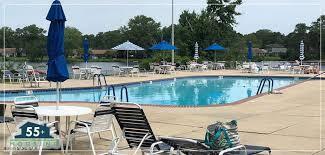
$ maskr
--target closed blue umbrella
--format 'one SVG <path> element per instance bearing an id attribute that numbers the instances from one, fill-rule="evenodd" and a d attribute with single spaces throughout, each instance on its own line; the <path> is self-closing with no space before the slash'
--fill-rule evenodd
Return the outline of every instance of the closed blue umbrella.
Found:
<path id="1" fill-rule="evenodd" d="M 52 3 L 52 4 L 46 18 L 47 20 L 51 21 L 48 33 L 47 42 L 47 51 L 49 60 L 48 61 L 48 66 L 47 75 L 46 79 L 49 81 L 56 82 L 57 84 L 57 106 L 59 102 L 59 82 L 63 82 L 69 78 L 69 75 L 67 67 L 66 60 L 64 54 L 64 31 L 66 18 L 65 17 L 60 1 L 56 0 Z"/>
<path id="2" fill-rule="evenodd" d="M 253 56 L 252 47 L 252 43 L 250 40 L 248 43 L 248 49 L 247 58 L 250 62 L 251 61 Z"/>
<path id="3" fill-rule="evenodd" d="M 225 49 L 225 48 L 216 43 L 213 44 L 203 50 L 208 51 L 214 51 L 214 62 L 216 62 L 216 51 L 224 51 Z"/>
<path id="4" fill-rule="evenodd" d="M 89 42 L 87 38 L 86 37 L 83 41 L 84 54 L 83 56 L 84 62 L 86 63 L 86 67 L 87 69 L 87 65 L 89 56 Z"/>

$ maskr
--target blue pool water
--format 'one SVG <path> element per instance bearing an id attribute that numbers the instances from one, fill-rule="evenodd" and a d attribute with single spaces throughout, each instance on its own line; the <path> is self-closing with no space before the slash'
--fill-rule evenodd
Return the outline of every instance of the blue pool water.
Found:
<path id="1" fill-rule="evenodd" d="M 262 77 L 225 77 L 221 78 L 216 76 L 214 77 L 198 77 L 182 78 L 167 80 L 148 82 L 139 83 L 127 85 L 129 96 L 129 101 L 141 104 L 173 105 L 179 105 L 183 106 L 188 105 L 196 105 L 225 104 L 234 102 L 255 95 Z M 96 88 L 87 88 L 89 89 L 63 90 L 61 94 L 61 101 L 75 101 L 98 102 L 106 93 L 105 89 Z M 32 93 L 42 101 L 56 101 L 56 95 L 55 91 L 35 91 Z M 289 85 L 301 80 L 296 78 L 274 78 L 274 89 Z M 25 91 L 18 93 L 6 93 L 5 100 L 12 101 L 14 97 L 19 96 L 26 95 Z M 115 89 L 117 98 L 120 99 L 120 91 L 121 87 L 117 86 Z M 267 91 L 267 87 L 263 90 Z M 2 99 L 3 101 L 3 94 Z"/>

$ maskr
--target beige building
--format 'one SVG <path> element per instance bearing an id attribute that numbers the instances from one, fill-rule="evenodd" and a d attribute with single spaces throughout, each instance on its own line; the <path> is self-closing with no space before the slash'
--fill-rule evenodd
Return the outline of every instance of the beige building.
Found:
<path id="1" fill-rule="evenodd" d="M 95 58 L 105 57 L 107 54 L 108 50 L 102 50 L 96 49 L 92 49 L 90 52 L 90 53 L 93 59 L 94 58 L 97 59 Z"/>
<path id="2" fill-rule="evenodd" d="M 0 48 L 0 50 L 1 56 L 10 57 L 16 57 L 17 56 L 17 52 L 16 48 L 4 48 L 6 49 Z"/>
<path id="3" fill-rule="evenodd" d="M 283 45 L 277 44 L 271 44 L 266 46 L 267 52 L 269 55 L 276 55 L 283 54 L 287 52 L 287 47 L 286 49 Z"/>
<path id="4" fill-rule="evenodd" d="M 252 48 L 253 54 L 257 56 L 265 56 L 267 54 L 267 50 L 258 48 Z"/>

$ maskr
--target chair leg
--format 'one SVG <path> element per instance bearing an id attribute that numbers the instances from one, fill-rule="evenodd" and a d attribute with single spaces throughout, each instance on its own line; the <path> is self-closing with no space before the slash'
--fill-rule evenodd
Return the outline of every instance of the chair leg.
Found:
<path id="1" fill-rule="evenodd" d="M 10 145 L 10 153 L 8 154 L 12 155 L 13 153 L 13 145 Z"/>
<path id="2" fill-rule="evenodd" d="M 68 153 L 68 151 L 70 140 L 71 136 L 70 138 L 71 134 L 70 135 L 71 131 L 69 131 L 66 144 L 66 148 L 65 153 Z M 72 143 L 70 148 L 72 149 Z"/>
<path id="3" fill-rule="evenodd" d="M 11 131 L 9 127 L 8 123 L 5 123 L 9 132 L 10 136 L 11 135 Z"/>
<path id="4" fill-rule="evenodd" d="M 43 154 L 42 153 L 43 145 L 44 141 L 41 141 L 41 144 L 39 150 L 39 155 Z"/>
<path id="5" fill-rule="evenodd" d="M 88 135 L 90 143 L 92 149 L 93 155 L 97 155 L 96 154 L 94 146 L 92 139 L 92 137 L 90 133 L 88 131 Z"/>
<path id="6" fill-rule="evenodd" d="M 64 152 L 64 150 L 65 152 L 63 143 L 62 139 L 59 139 L 61 151 L 63 155 L 64 154 L 66 153 Z"/>

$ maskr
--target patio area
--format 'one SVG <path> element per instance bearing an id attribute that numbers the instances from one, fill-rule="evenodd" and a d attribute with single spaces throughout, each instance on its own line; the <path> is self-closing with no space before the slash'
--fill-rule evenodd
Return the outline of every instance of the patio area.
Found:
<path id="1" fill-rule="evenodd" d="M 312 80 L 281 90 L 282 94 L 277 94 L 265 95 L 239 104 L 227 106 L 186 108 L 178 107 L 143 106 L 145 112 L 153 129 L 153 132 L 157 135 L 182 137 L 203 139 L 207 125 L 211 124 L 218 120 L 221 121 L 228 121 L 234 119 L 238 121 L 239 132 L 242 144 L 250 144 L 268 146 L 272 148 L 272 154 L 279 155 L 285 154 L 286 155 L 311 155 L 309 154 L 320 155 L 325 154 L 325 137 L 321 134 L 325 132 L 325 119 L 323 114 L 325 111 L 324 105 L 325 87 L 319 80 Z M 194 74 L 190 72 L 179 72 L 174 75 L 157 75 L 142 76 L 134 78 L 126 77 L 108 77 L 110 84 L 116 83 L 141 81 L 182 76 L 193 76 Z M 69 153 L 76 154 L 90 154 L 89 150 L 87 137 L 77 139 L 73 149 L 84 150 L 79 152 L 74 151 Z M 99 153 L 103 153 L 108 150 L 111 141 L 102 139 L 94 135 L 95 146 Z M 239 73 L 235 71 L 227 71 L 212 71 L 195 73 L 195 75 L 248 75 L 245 73 Z M 85 81 L 75 80 L 67 80 L 63 86 L 68 87 L 76 86 L 83 87 L 92 86 L 92 80 Z M 70 105 L 91 107 L 94 111 L 96 104 L 82 103 L 61 103 L 64 105 Z M 121 154 L 129 154 L 127 142 L 123 141 L 120 146 Z M 277 73 L 270 73 L 270 75 L 281 76 L 291 76 L 279 72 Z M 90 115 L 80 117 L 80 119 L 91 119 Z M 59 154 L 60 152 L 44 152 L 44 154 Z M 7 133 L 0 135 L 2 139 L 9 136 Z M 117 123 L 115 123 L 118 133 L 121 133 Z M 111 139 L 109 131 L 108 134 L 102 136 Z M 41 105 L 48 105 L 54 103 L 41 103 Z M 6 89 L 15 87 L 6 85 Z M 25 153 L 22 154 L 33 154 L 33 152 Z M 13 131 L 14 125 L 10 125 Z M 6 126 L 2 125 L 2 129 Z M 1 134 L 5 131 L 1 130 Z M 39 88 L 44 88 L 44 85 Z"/>

